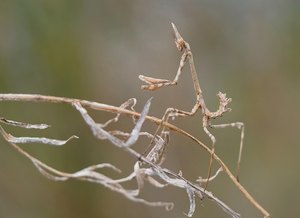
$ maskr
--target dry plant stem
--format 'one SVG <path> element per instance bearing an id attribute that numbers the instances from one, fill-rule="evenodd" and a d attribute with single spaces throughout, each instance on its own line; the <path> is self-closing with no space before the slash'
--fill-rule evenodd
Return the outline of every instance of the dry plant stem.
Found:
<path id="1" fill-rule="evenodd" d="M 52 168 L 44 164 L 21 149 L 14 143 L 20 143 L 16 138 L 9 134 L 0 126 L 0 132 L 7 142 L 14 147 L 18 147 L 18 151 L 31 160 L 40 173 L 49 179 L 57 181 L 64 181 L 70 179 L 77 179 L 101 184 L 113 191 L 119 192 L 132 201 L 143 203 L 149 206 L 156 206 L 164 207 L 168 210 L 172 209 L 174 204 L 170 202 L 150 202 L 144 199 L 138 197 L 140 191 L 143 187 L 144 181 L 147 181 L 154 186 L 161 189 L 167 185 L 171 185 L 181 189 L 185 189 L 188 195 L 190 204 L 189 211 L 187 215 L 189 217 L 193 216 L 196 206 L 195 199 L 196 195 L 203 199 L 203 194 L 216 203 L 227 213 L 236 218 L 241 216 L 224 203 L 210 193 L 205 193 L 203 188 L 188 181 L 182 177 L 182 172 L 178 175 L 166 169 L 161 168 L 158 164 L 157 158 L 161 157 L 161 150 L 168 141 L 159 137 L 155 141 L 154 149 L 148 154 L 146 158 L 138 157 L 141 155 L 131 148 L 141 135 L 145 135 L 145 132 L 140 132 L 142 125 L 150 108 L 151 100 L 150 98 L 145 105 L 142 112 L 131 133 L 125 133 L 119 130 L 114 134 L 120 134 L 129 137 L 124 141 L 115 137 L 115 135 L 105 130 L 103 124 L 96 123 L 88 113 L 86 109 L 81 106 L 79 102 L 74 102 L 73 105 L 91 129 L 95 137 L 101 140 L 106 139 L 113 144 L 129 153 L 139 159 L 134 166 L 134 171 L 128 176 L 124 178 L 116 180 L 110 178 L 96 171 L 98 169 L 108 167 L 116 171 L 120 172 L 120 170 L 110 164 L 104 163 L 90 166 L 71 174 L 67 174 Z M 27 124 L 19 122 L 3 119 L 4 123 L 8 125 L 12 125 L 24 128 L 34 128 L 43 129 L 44 125 Z M 138 188 L 134 190 L 127 190 L 119 183 L 133 180 L 131 179 L 136 178 L 138 184 Z M 34 141 L 39 140 L 41 144 L 55 145 L 62 140 L 50 139 L 46 140 L 35 137 Z M 33 138 L 27 137 L 23 139 L 22 143 L 31 143 Z M 159 183 L 154 177 L 162 179 L 166 184 Z M 141 163 L 147 163 L 148 167 L 141 168 Z M 148 132 L 147 137 L 155 137 Z M 117 121 L 119 114 L 113 120 Z M 165 139 L 169 138 L 167 133 Z M 62 142 L 66 143 L 68 140 Z M 123 103 L 120 107 L 124 105 Z"/>
<path id="2" fill-rule="evenodd" d="M 0 101 L 7 101 L 12 102 L 10 101 L 27 102 L 34 102 L 61 103 L 65 103 L 71 105 L 75 102 L 79 102 L 83 106 L 95 110 L 104 111 L 114 113 L 118 113 L 130 116 L 140 117 L 140 114 L 136 112 L 118 107 L 100 103 L 84 100 L 70 98 L 51 96 L 40 95 L 34 94 L 0 94 Z M 235 185 L 244 195 L 265 217 L 269 217 L 270 215 L 255 199 L 237 180 L 236 178 L 223 161 L 207 146 L 195 137 L 187 132 L 181 129 L 176 126 L 166 122 L 162 124 L 162 120 L 158 118 L 150 116 L 146 116 L 146 119 L 158 125 L 162 125 L 170 130 L 183 135 L 189 138 L 197 143 L 211 155 L 223 169 L 224 171 Z M 14 147 L 18 150 L 20 149 L 18 146 Z"/>

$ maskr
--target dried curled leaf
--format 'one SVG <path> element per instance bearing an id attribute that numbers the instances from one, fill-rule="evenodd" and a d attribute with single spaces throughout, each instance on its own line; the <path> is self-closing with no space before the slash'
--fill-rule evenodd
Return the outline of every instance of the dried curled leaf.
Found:
<path id="1" fill-rule="evenodd" d="M 36 143 L 49 144 L 47 145 L 61 146 L 65 144 L 70 140 L 78 137 L 74 135 L 69 138 L 66 140 L 61 140 L 53 139 L 42 137 L 13 137 L 11 134 L 10 137 L 9 141 L 17 144 L 21 144 Z"/>
<path id="2" fill-rule="evenodd" d="M 193 190 L 189 188 L 186 188 L 187 193 L 189 198 L 190 206 L 189 211 L 187 215 L 188 217 L 192 217 L 195 211 L 196 206 L 195 203 L 195 194 Z"/>
<path id="3" fill-rule="evenodd" d="M 128 147 L 134 144 L 137 140 L 139 136 L 139 133 L 148 113 L 151 103 L 151 99 L 153 98 L 150 98 L 146 103 L 141 114 L 141 115 L 132 131 L 127 141 L 125 142 L 116 137 L 103 129 L 101 125 L 97 124 L 89 115 L 86 110 L 81 106 L 79 102 L 74 102 L 73 104 L 75 107 L 81 114 L 86 123 L 88 124 L 92 131 L 95 136 L 100 139 L 107 139 L 117 146 L 120 147 Z"/>
<path id="4" fill-rule="evenodd" d="M 63 140 L 51 139 L 43 137 L 15 137 L 10 134 L 6 133 L 6 132 L 0 125 L 0 131 L 7 141 L 12 143 L 19 144 L 38 143 L 47 144 L 49 145 L 60 146 L 65 144 L 70 140 L 78 137 L 74 135 L 67 139 L 68 140 Z"/>
<path id="5" fill-rule="evenodd" d="M 45 129 L 51 126 L 47 125 L 48 124 L 32 124 L 21 122 L 10 120 L 6 119 L 2 117 L 1 119 L 0 117 L 0 122 L 10 125 L 19 127 L 23 128 L 32 129 Z"/>

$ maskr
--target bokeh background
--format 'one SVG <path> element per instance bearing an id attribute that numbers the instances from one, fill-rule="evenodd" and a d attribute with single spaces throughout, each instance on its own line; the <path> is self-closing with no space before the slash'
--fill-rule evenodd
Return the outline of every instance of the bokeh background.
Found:
<path id="1" fill-rule="evenodd" d="M 0 93 L 31 93 L 79 98 L 115 105 L 119 105 L 129 98 L 134 97 L 139 101 L 135 109 L 140 111 L 148 97 L 154 97 L 149 115 L 161 117 L 167 107 L 173 107 L 188 110 L 194 105 L 195 96 L 188 68 L 184 71 L 178 86 L 151 92 L 140 90 L 139 74 L 171 79 L 175 76 L 180 56 L 173 42 L 170 23 L 174 22 L 186 40 L 190 43 L 207 105 L 213 110 L 217 107 L 216 93 L 221 90 L 233 99 L 231 106 L 233 111 L 214 123 L 224 123 L 234 121 L 244 121 L 246 128 L 245 144 L 241 169 L 241 182 L 256 199 L 275 217 L 299 217 L 300 152 L 299 123 L 300 90 L 299 86 L 300 64 L 300 2 L 295 0 L 234 1 L 196 0 L 184 1 L 156 0 L 126 1 L 104 0 L 70 1 L 46 0 L 42 1 L 0 0 Z M 29 160 L 19 154 L 0 137 L 0 217 L 17 218 L 142 217 L 184 217 L 188 209 L 188 199 L 185 192 L 170 187 L 160 191 L 147 184 L 142 194 L 146 199 L 175 201 L 174 211 L 168 212 L 161 208 L 153 208 L 130 202 L 122 196 L 97 185 L 78 181 L 56 182 L 48 180 L 39 174 Z M 48 123 L 53 127 L 44 131 L 23 130 L 5 126 L 7 131 L 18 136 L 41 136 L 64 139 L 74 134 L 81 137 L 60 148 L 41 145 L 21 145 L 24 149 L 50 165 L 70 173 L 92 164 L 108 162 L 120 167 L 124 172 L 120 175 L 104 170 L 106 174 L 116 178 L 127 175 L 132 169 L 134 159 L 105 141 L 97 141 L 80 117 L 70 106 L 32 103 L 0 102 L 0 117 L 34 123 Z M 206 176 L 209 156 L 192 141 L 173 133 L 165 166 L 175 171 L 182 170 L 185 176 L 194 181 L 199 175 Z M 221 174 L 217 179 L 209 184 L 209 189 L 244 217 L 261 217 L 260 213 L 250 204 L 225 175 Z M 217 138 L 217 152 L 234 172 L 238 153 L 239 131 L 231 128 L 213 131 Z M 174 123 L 209 144 L 210 141 L 201 128 L 201 115 L 192 118 L 176 119 Z M 195 217 L 228 217 L 212 202 L 198 200 Z M 133 126 L 129 118 L 123 117 L 119 124 L 113 125 L 112 129 L 130 130 Z M 102 112 L 91 113 L 97 121 L 103 122 L 113 115 Z M 149 123 L 144 128 L 154 132 L 155 126 Z M 136 144 L 137 149 L 143 150 L 146 142 Z M 134 187 L 134 182 L 127 187 Z"/>

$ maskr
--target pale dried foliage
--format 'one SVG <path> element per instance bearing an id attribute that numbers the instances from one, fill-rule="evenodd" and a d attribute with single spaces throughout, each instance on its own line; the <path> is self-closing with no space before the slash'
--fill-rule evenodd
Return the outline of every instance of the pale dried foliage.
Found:
<path id="1" fill-rule="evenodd" d="M 264 217 L 270 217 L 269 213 L 255 200 L 239 182 L 222 160 L 215 154 L 215 147 L 216 139 L 208 128 L 217 128 L 234 127 L 241 130 L 241 136 L 240 149 L 237 167 L 237 176 L 238 174 L 243 144 L 244 132 L 244 125 L 240 122 L 225 124 L 212 125 L 211 120 L 221 117 L 225 113 L 229 111 L 228 105 L 231 101 L 224 93 L 218 92 L 219 104 L 218 111 L 212 112 L 206 107 L 202 91 L 199 84 L 191 50 L 189 44 L 182 38 L 174 24 L 172 24 L 174 32 L 175 43 L 179 51 L 184 51 L 180 61 L 177 73 L 173 81 L 145 76 L 140 75 L 139 78 L 147 84 L 141 88 L 153 91 L 165 86 L 176 85 L 183 68 L 188 60 L 196 96 L 196 101 L 195 105 L 190 112 L 184 111 L 174 108 L 168 108 L 161 119 L 156 118 L 148 115 L 151 103 L 151 98 L 147 101 L 141 113 L 136 112 L 134 108 L 136 101 L 135 97 L 130 99 L 118 107 L 84 100 L 38 95 L 16 94 L 0 94 L 0 101 L 23 101 L 36 102 L 67 103 L 73 106 L 80 114 L 85 122 L 89 127 L 96 138 L 100 140 L 108 140 L 114 145 L 136 158 L 136 161 L 133 166 L 133 172 L 126 177 L 118 179 L 109 178 L 98 171 L 102 168 L 109 168 L 117 172 L 121 172 L 121 170 L 109 163 L 104 163 L 90 166 L 73 173 L 67 173 L 53 168 L 24 151 L 18 144 L 29 143 L 39 143 L 57 146 L 61 146 L 67 143 L 69 140 L 79 138 L 74 135 L 65 140 L 52 139 L 41 137 L 16 137 L 6 132 L 0 124 L 0 132 L 6 141 L 20 153 L 31 160 L 40 173 L 49 179 L 56 181 L 65 181 L 71 179 L 81 180 L 100 184 L 112 190 L 121 194 L 131 201 L 142 203 L 149 206 L 158 207 L 163 207 L 167 210 L 171 210 L 174 206 L 173 202 L 162 202 L 158 201 L 152 202 L 140 197 L 140 193 L 145 181 L 157 188 L 163 188 L 167 186 L 173 186 L 186 191 L 189 199 L 189 209 L 186 215 L 189 217 L 193 216 L 196 206 L 196 197 L 202 200 L 207 198 L 211 200 L 232 217 L 240 217 L 240 215 L 228 206 L 211 192 L 207 190 L 207 185 L 209 181 L 215 180 L 221 171 L 225 172 L 236 186 L 253 205 L 262 213 Z M 184 178 L 182 172 L 176 173 L 162 167 L 163 162 L 166 158 L 166 149 L 170 140 L 170 131 L 174 131 L 183 135 L 193 140 L 207 151 L 211 157 L 209 166 L 207 179 L 200 178 L 194 183 Z M 196 138 L 183 130 L 173 125 L 168 122 L 169 118 L 190 116 L 194 115 L 200 109 L 203 116 L 202 125 L 204 132 L 208 135 L 212 142 L 211 149 Z M 134 127 L 131 132 L 126 132 L 119 130 L 106 130 L 106 127 L 112 123 L 118 122 L 121 114 L 132 116 Z M 86 108 L 105 111 L 117 114 L 114 118 L 109 120 L 103 124 L 95 122 L 93 118 L 88 113 Z M 9 120 L 4 118 L 0 118 L 0 122 L 6 125 L 30 129 L 45 129 L 50 126 L 46 124 L 32 124 Z M 133 148 L 140 137 L 146 137 L 150 140 L 148 148 L 143 153 L 139 153 Z M 156 123 L 158 126 L 157 130 L 153 133 L 142 131 L 143 123 L 147 120 Z M 132 180 L 136 180 L 137 187 L 134 189 L 126 189 L 123 184 Z M 214 159 L 220 166 L 215 174 L 211 176 L 211 164 Z"/>

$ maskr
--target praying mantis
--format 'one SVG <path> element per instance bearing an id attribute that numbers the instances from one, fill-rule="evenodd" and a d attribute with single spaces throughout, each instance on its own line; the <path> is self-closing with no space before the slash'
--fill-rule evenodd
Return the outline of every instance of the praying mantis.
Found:
<path id="1" fill-rule="evenodd" d="M 215 150 L 216 139 L 209 129 L 214 128 L 218 128 L 233 127 L 241 130 L 240 138 L 239 153 L 237 163 L 236 177 L 239 182 L 239 175 L 242 152 L 243 147 L 244 133 L 244 124 L 241 122 L 234 122 L 230 123 L 213 125 L 211 121 L 221 116 L 225 113 L 232 110 L 227 105 L 231 102 L 231 98 L 227 98 L 225 93 L 219 92 L 217 96 L 219 100 L 219 108 L 213 112 L 208 109 L 206 105 L 201 87 L 199 81 L 194 63 L 193 56 L 189 43 L 186 42 L 180 34 L 175 25 L 171 22 L 173 28 L 174 38 L 175 43 L 178 50 L 183 53 L 180 60 L 178 69 L 174 79 L 172 80 L 162 79 L 139 75 L 139 79 L 146 83 L 141 86 L 142 89 L 152 91 L 158 90 L 160 88 L 175 85 L 177 84 L 183 68 L 188 61 L 196 97 L 196 101 L 194 106 L 190 111 L 186 111 L 175 108 L 168 108 L 165 112 L 162 118 L 162 121 L 158 127 L 154 135 L 158 134 L 163 138 L 166 131 L 163 123 L 168 122 L 169 118 L 193 116 L 197 112 L 201 109 L 202 117 L 202 127 L 205 133 L 207 134 L 211 141 L 212 152 L 210 158 L 205 188 L 206 189 L 211 176 L 211 171 L 213 158 Z M 164 155 L 165 148 L 160 148 L 161 150 L 160 155 Z M 149 147 L 151 146 L 152 142 L 151 140 Z M 161 127 L 163 129 L 160 131 Z"/>

